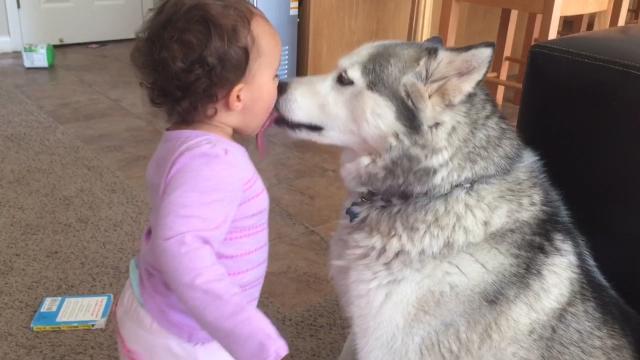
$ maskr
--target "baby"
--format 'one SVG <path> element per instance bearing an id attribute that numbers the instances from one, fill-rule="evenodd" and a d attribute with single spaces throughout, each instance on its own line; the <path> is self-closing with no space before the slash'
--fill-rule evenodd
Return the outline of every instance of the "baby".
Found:
<path id="1" fill-rule="evenodd" d="M 261 179 L 244 148 L 231 139 L 234 134 L 257 135 L 268 121 L 276 98 L 281 45 L 276 31 L 259 11 L 244 0 L 166 0 L 158 8 L 143 28 L 132 52 L 132 59 L 148 92 L 151 103 L 165 110 L 170 123 L 149 163 L 146 177 L 151 207 L 149 225 L 142 238 L 138 255 L 130 264 L 130 275 L 116 307 L 120 359 L 236 359 L 240 360 L 281 359 L 289 353 L 287 345 L 272 323 L 257 307 L 267 267 L 269 196 Z"/>

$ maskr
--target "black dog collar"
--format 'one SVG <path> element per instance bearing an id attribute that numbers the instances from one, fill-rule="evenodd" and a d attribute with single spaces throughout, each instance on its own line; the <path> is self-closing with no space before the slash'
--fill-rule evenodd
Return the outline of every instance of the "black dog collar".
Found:
<path id="1" fill-rule="evenodd" d="M 432 201 L 445 196 L 456 190 L 454 189 L 463 188 L 468 189 L 475 183 L 473 182 L 469 183 L 461 183 L 455 186 L 446 192 L 438 195 L 434 195 L 430 192 L 412 195 L 406 194 L 391 196 L 386 196 L 383 194 L 379 194 L 370 190 L 363 192 L 357 200 L 351 203 L 351 205 L 346 209 L 345 213 L 349 218 L 350 223 L 354 223 L 361 214 L 357 211 L 357 208 L 375 201 L 379 201 L 383 203 L 383 207 L 390 204 L 394 198 L 405 201 L 418 198 L 431 198 Z"/>

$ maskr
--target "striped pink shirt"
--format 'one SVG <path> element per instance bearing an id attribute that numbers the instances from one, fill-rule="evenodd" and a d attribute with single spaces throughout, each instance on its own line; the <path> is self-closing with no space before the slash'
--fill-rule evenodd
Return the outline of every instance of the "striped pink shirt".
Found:
<path id="1" fill-rule="evenodd" d="M 281 359 L 288 351 L 286 343 L 266 316 L 256 308 L 266 272 L 268 257 L 268 220 L 269 198 L 263 183 L 244 148 L 229 140 L 201 131 L 180 130 L 165 133 L 148 167 L 147 179 L 151 210 L 149 227 L 143 237 L 138 262 L 141 294 L 145 309 L 162 327 L 191 343 L 219 342 L 235 359 Z"/>

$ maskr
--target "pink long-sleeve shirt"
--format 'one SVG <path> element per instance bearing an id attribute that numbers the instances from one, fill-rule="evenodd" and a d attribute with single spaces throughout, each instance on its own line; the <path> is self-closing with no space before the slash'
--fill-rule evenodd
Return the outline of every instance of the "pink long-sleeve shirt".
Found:
<path id="1" fill-rule="evenodd" d="M 165 133 L 147 169 L 147 181 L 151 209 L 149 226 L 143 237 L 137 260 L 142 301 L 146 310 L 160 325 L 177 336 L 192 343 L 219 342 L 235 359 L 282 359 L 288 352 L 287 345 L 269 319 L 258 309 L 257 305 L 267 268 L 268 252 L 268 221 L 269 199 L 264 185 L 244 148 L 232 141 L 201 131 L 179 130 Z"/>

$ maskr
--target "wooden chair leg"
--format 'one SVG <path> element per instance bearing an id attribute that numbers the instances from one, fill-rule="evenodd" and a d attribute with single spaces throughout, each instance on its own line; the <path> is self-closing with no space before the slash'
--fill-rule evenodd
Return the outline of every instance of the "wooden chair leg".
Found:
<path id="1" fill-rule="evenodd" d="M 606 29 L 610 27 L 613 19 L 614 8 L 616 0 L 609 0 L 608 6 L 606 10 L 596 13 L 595 17 L 594 26 L 594 30 L 599 30 Z"/>
<path id="2" fill-rule="evenodd" d="M 633 0 L 632 11 L 630 8 L 628 11 L 630 14 L 630 23 L 638 24 L 640 16 L 640 1 L 638 0 Z"/>
<path id="3" fill-rule="evenodd" d="M 524 41 L 521 54 L 521 58 L 522 62 L 518 65 L 518 70 L 517 75 L 519 83 L 522 83 L 524 79 L 529 52 L 531 46 L 539 35 L 541 26 L 542 14 L 529 13 L 524 36 Z M 518 105 L 520 104 L 522 92 L 518 89 L 516 89 L 514 99 L 514 104 Z"/>
<path id="4" fill-rule="evenodd" d="M 630 0 L 613 0 L 613 4 L 612 13 L 609 24 L 610 27 L 625 26 L 628 10 L 629 10 Z"/>
<path id="5" fill-rule="evenodd" d="M 582 15 L 578 15 L 572 16 L 572 27 L 571 32 L 574 33 L 578 33 L 587 31 L 590 16 L 589 14 L 586 14 Z"/>
<path id="6" fill-rule="evenodd" d="M 539 40 L 541 41 L 553 39 L 557 37 L 560 20 L 560 15 L 562 4 L 562 0 L 545 0 L 542 18 L 541 28 Z"/>
<path id="7" fill-rule="evenodd" d="M 509 69 L 509 61 L 505 60 L 505 57 L 511 56 L 513 47 L 515 34 L 517 23 L 518 11 L 510 9 L 502 9 L 496 45 L 496 51 L 494 57 L 493 70 L 497 73 L 497 77 L 502 80 L 507 80 Z M 497 104 L 501 107 L 504 99 L 505 86 L 500 85 L 496 85 L 494 94 L 496 99 Z"/>
<path id="8" fill-rule="evenodd" d="M 455 41 L 457 28 L 460 12 L 460 5 L 458 0 L 443 0 L 441 13 L 440 20 L 439 33 L 443 40 L 445 46 L 449 47 L 455 45 Z"/>
<path id="9" fill-rule="evenodd" d="M 579 28 L 580 32 L 584 32 L 588 30 L 588 27 L 591 16 L 591 14 L 584 14 L 586 15 L 582 15 L 580 21 L 580 26 Z"/>
<path id="10" fill-rule="evenodd" d="M 563 28 L 564 30 L 563 19 L 567 20 L 568 19 L 570 21 L 571 27 L 569 30 L 569 34 L 574 34 L 579 32 L 580 21 L 579 16 L 568 16 L 570 17 L 565 17 L 561 18 L 560 26 L 562 30 Z"/>
<path id="11" fill-rule="evenodd" d="M 496 39 L 496 44 L 494 54 L 493 61 L 490 73 L 493 74 L 490 76 L 496 76 L 499 72 L 503 62 L 505 61 L 504 56 L 505 42 L 507 31 L 510 13 L 509 9 L 502 9 L 499 22 Z M 498 85 L 494 83 L 486 83 L 487 86 L 490 92 L 495 98 L 497 94 Z"/>

